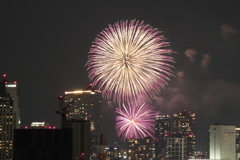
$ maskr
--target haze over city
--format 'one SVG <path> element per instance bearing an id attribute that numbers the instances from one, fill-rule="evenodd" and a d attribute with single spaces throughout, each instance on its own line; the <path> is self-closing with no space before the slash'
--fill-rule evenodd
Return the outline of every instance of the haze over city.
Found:
<path id="1" fill-rule="evenodd" d="M 239 114 L 240 110 L 240 62 L 240 37 L 239 32 L 240 26 L 237 2 L 230 1 L 226 3 L 216 1 L 206 2 L 199 1 L 193 2 L 153 2 L 113 1 L 105 2 L 48 2 L 12 2 L 6 1 L 0 3 L 1 20 L 0 33 L 1 45 L 0 50 L 2 59 L 0 70 L 1 74 L 7 73 L 7 80 L 18 81 L 21 86 L 21 114 L 22 126 L 28 126 L 33 121 L 46 121 L 60 128 L 61 117 L 54 112 L 58 109 L 58 101 L 57 97 L 67 91 L 87 88 L 90 83 L 85 65 L 87 61 L 90 47 L 98 34 L 109 25 L 121 20 L 139 20 L 160 30 L 176 53 L 172 54 L 176 62 L 173 70 L 175 77 L 171 77 L 168 87 L 151 103 L 159 114 L 169 114 L 178 113 L 185 109 L 196 114 L 196 150 L 206 147 L 209 125 L 218 122 L 224 124 L 233 124 L 240 128 Z M 121 143 L 120 138 L 116 137 L 115 124 L 115 105 L 109 101 L 102 101 L 102 131 L 110 144 L 116 141 Z"/>

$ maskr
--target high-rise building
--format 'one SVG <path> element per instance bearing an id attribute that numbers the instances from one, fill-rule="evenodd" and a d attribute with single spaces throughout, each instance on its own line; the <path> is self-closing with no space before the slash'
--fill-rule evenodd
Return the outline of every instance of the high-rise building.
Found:
<path id="1" fill-rule="evenodd" d="M 103 133 L 101 133 L 98 139 L 97 145 L 92 145 L 91 148 L 91 160 L 104 159 L 103 157 L 105 157 L 106 159 L 107 154 L 106 156 L 105 148 L 106 148 L 110 147 L 107 145 L 107 141 Z"/>
<path id="2" fill-rule="evenodd" d="M 156 157 L 161 158 L 162 158 L 166 157 L 166 153 L 167 139 L 168 135 L 169 137 L 171 126 L 171 116 L 169 115 L 157 115 L 155 119 L 155 128 L 156 146 Z"/>
<path id="3" fill-rule="evenodd" d="M 63 129 L 72 129 L 72 160 L 79 159 L 85 159 L 89 160 L 90 158 L 90 122 L 87 120 L 74 120 L 70 121 L 64 121 L 63 124 Z"/>
<path id="4" fill-rule="evenodd" d="M 182 134 L 171 134 L 170 137 L 167 138 L 167 145 L 166 150 L 167 148 L 166 156 L 167 160 L 186 160 L 187 158 L 187 138 L 183 137 L 182 138 Z"/>
<path id="5" fill-rule="evenodd" d="M 155 140 L 151 137 L 146 137 L 143 139 L 128 139 L 128 159 L 135 160 L 144 160 L 155 159 Z"/>
<path id="6" fill-rule="evenodd" d="M 236 126 L 226 125 L 210 125 L 210 153 L 210 159 L 221 159 L 232 160 L 236 160 L 236 139 L 235 130 Z"/>
<path id="7" fill-rule="evenodd" d="M 196 117 L 195 113 L 190 113 L 192 112 L 184 110 L 178 114 L 173 114 L 173 134 L 181 134 L 183 138 L 186 138 L 187 140 L 187 158 L 192 159 L 190 158 L 194 158 L 195 148 L 195 141 L 196 143 L 195 136 L 195 120 L 196 122 L 195 115 Z"/>
<path id="8" fill-rule="evenodd" d="M 101 92 L 97 90 L 93 90 L 92 85 L 90 85 L 86 90 L 82 90 L 68 91 L 65 92 L 64 101 L 65 110 L 64 108 L 65 116 L 64 121 L 81 120 L 89 120 L 91 124 L 90 127 L 92 140 L 92 144 L 96 144 L 98 142 L 97 138 L 99 137 L 100 133 L 100 124 L 101 114 L 100 116 L 101 110 Z"/>
<path id="9" fill-rule="evenodd" d="M 77 157 L 72 156 L 74 160 L 75 159 L 84 157 L 84 159 L 89 159 L 91 155 L 89 154 L 93 153 L 94 147 L 99 141 L 100 129 L 100 124 L 101 114 L 100 116 L 101 108 L 101 92 L 97 90 L 93 90 L 91 83 L 87 89 L 83 90 L 66 91 L 64 96 L 59 96 L 59 111 L 56 112 L 62 115 L 62 127 L 63 129 L 67 128 L 71 128 L 73 131 L 73 155 L 76 155 Z"/>
<path id="10" fill-rule="evenodd" d="M 7 81 L 6 79 L 6 75 L 4 73 L 3 77 L 3 81 L 0 84 L 0 160 L 12 160 L 13 158 L 13 130 L 19 128 L 20 128 L 20 115 L 19 96 L 20 95 L 18 83 L 16 81 L 12 82 Z"/>

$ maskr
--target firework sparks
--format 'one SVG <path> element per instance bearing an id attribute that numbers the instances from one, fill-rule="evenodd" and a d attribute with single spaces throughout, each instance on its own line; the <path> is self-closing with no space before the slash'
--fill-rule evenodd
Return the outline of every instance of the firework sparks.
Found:
<path id="1" fill-rule="evenodd" d="M 102 91 L 102 95 L 107 99 L 120 103 L 125 103 L 136 99 L 141 95 L 144 99 L 142 100 L 150 100 L 166 86 L 170 76 L 172 75 L 172 67 L 169 63 L 174 62 L 173 58 L 170 55 L 172 51 L 170 49 L 166 49 L 169 45 L 165 42 L 163 37 L 158 30 L 153 28 L 149 25 L 145 25 L 141 22 L 134 20 L 129 22 L 125 21 L 118 22 L 114 25 L 110 25 L 98 35 L 91 48 L 89 54 L 89 58 L 87 64 L 86 63 L 89 73 L 89 78 L 98 89 Z"/>
<path id="2" fill-rule="evenodd" d="M 116 108 L 116 113 L 120 114 L 116 117 L 116 126 L 115 126 L 117 134 L 118 137 L 122 137 L 123 141 L 130 138 L 134 138 L 138 139 L 143 138 L 147 136 L 151 136 L 151 138 L 154 132 L 154 128 L 155 114 L 153 111 L 153 107 L 150 106 L 145 104 L 141 104 L 141 105 L 136 104 L 132 106 L 128 106 L 122 105 L 124 106 L 120 109 L 121 108 Z"/>

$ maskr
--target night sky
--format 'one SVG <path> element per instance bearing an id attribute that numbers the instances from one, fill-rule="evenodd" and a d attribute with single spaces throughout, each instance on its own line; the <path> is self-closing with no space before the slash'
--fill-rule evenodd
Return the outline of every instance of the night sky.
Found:
<path id="1" fill-rule="evenodd" d="M 0 8 L 0 51 L 1 55 L 0 74 L 6 73 L 9 81 L 18 81 L 21 86 L 21 112 L 22 126 L 30 125 L 31 121 L 46 121 L 53 125 L 60 127 L 60 116 L 55 113 L 58 108 L 58 97 L 68 90 L 85 89 L 90 84 L 85 65 L 87 61 L 89 49 L 96 36 L 107 26 L 121 20 L 130 20 L 134 19 L 141 20 L 162 31 L 166 39 L 171 44 L 171 48 L 177 53 L 172 54 L 176 61 L 174 72 L 175 76 L 170 82 L 168 87 L 151 103 L 160 114 L 167 114 L 178 113 L 185 109 L 196 113 L 196 127 L 197 151 L 207 144 L 207 134 L 209 125 L 218 122 L 222 124 L 233 124 L 240 128 L 240 18 L 240 12 L 237 1 L 227 1 L 223 2 L 213 1 L 206 3 L 199 1 L 152 1 L 146 2 L 112 0 L 114 1 L 95 2 L 67 1 L 63 3 L 59 1 L 0 1 Z M 121 139 L 115 137 L 115 108 L 112 103 L 104 101 L 102 107 L 102 130 L 110 144 Z"/>

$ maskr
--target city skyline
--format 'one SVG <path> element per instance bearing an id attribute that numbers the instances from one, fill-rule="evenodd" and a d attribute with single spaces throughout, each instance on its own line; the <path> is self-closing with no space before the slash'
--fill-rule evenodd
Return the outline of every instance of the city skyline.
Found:
<path id="1" fill-rule="evenodd" d="M 1 11 L 2 24 L 0 28 L 2 48 L 0 48 L 2 60 L 0 74 L 7 73 L 7 80 L 17 80 L 21 88 L 21 100 L 20 104 L 21 110 L 22 127 L 29 124 L 33 121 L 47 121 L 52 125 L 56 125 L 60 128 L 61 117 L 54 112 L 58 109 L 58 96 L 63 95 L 66 90 L 72 90 L 85 89 L 89 84 L 85 65 L 90 47 L 96 36 L 107 26 L 120 20 L 129 20 L 134 19 L 141 20 L 162 31 L 165 36 L 170 43 L 171 47 L 178 54 L 173 54 L 176 62 L 174 72 L 176 77 L 171 80 L 168 87 L 160 94 L 152 104 L 160 114 L 170 114 L 177 113 L 185 109 L 192 112 L 196 113 L 196 149 L 206 144 L 209 125 L 216 122 L 233 124 L 239 127 L 238 113 L 240 109 L 240 90 L 239 63 L 240 40 L 239 33 L 240 25 L 238 20 L 240 15 L 235 2 L 223 3 L 213 1 L 208 3 L 180 3 L 162 2 L 154 3 L 112 2 L 96 3 L 90 2 L 85 4 L 78 2 L 55 3 L 51 2 L 47 4 L 34 2 L 23 3 L 19 2 L 2 2 Z M 102 131 L 106 136 L 109 142 L 120 141 L 115 135 L 115 108 L 112 103 L 104 101 L 102 105 L 102 124 L 108 124 L 109 128 L 102 127 Z"/>

